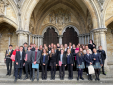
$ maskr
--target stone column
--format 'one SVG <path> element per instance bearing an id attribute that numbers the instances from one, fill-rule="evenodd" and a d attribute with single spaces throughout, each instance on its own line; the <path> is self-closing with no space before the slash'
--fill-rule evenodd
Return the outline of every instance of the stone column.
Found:
<path id="1" fill-rule="evenodd" d="M 82 35 L 77 36 L 79 37 L 79 43 L 81 44 L 82 37 L 80 36 Z"/>
<path id="2" fill-rule="evenodd" d="M 18 34 L 18 46 L 23 46 L 23 43 L 27 42 L 28 44 L 28 39 L 27 41 L 28 37 L 26 36 L 30 33 L 27 31 L 19 30 L 15 32 L 17 33 L 15 34 Z"/>
<path id="3" fill-rule="evenodd" d="M 88 35 L 88 40 L 87 44 L 89 44 L 90 35 Z"/>
<path id="4" fill-rule="evenodd" d="M 38 35 L 38 48 L 40 45 L 40 37 Z"/>
<path id="5" fill-rule="evenodd" d="M 29 46 L 30 44 L 30 33 L 29 35 Z"/>
<path id="6" fill-rule="evenodd" d="M 85 35 L 85 45 L 86 43 L 86 36 L 88 35 Z"/>
<path id="7" fill-rule="evenodd" d="M 32 42 L 34 45 L 34 35 L 32 35 Z"/>
<path id="8" fill-rule="evenodd" d="M 59 35 L 58 38 L 59 36 L 59 44 L 62 44 L 62 39 L 63 35 Z"/>
<path id="9" fill-rule="evenodd" d="M 96 34 L 94 36 L 95 42 L 94 42 L 97 46 L 96 47 L 98 50 L 98 46 L 101 45 L 103 49 L 104 50 L 105 50 L 107 56 L 107 51 L 106 40 L 106 36 L 105 31 L 107 31 L 107 29 L 105 28 L 98 28 L 100 29 L 95 29 L 92 31 Z M 107 64 L 107 57 L 106 55 L 105 68 L 108 72 L 109 70 L 109 68 Z"/>
<path id="10" fill-rule="evenodd" d="M 43 37 L 44 36 L 40 35 L 40 39 L 39 43 L 40 41 L 40 45 L 43 45 Z"/>
<path id="11" fill-rule="evenodd" d="M 35 43 L 37 46 L 37 35 L 35 35 Z"/>
<path id="12" fill-rule="evenodd" d="M 84 44 L 84 35 L 82 35 L 82 44 Z"/>
<path id="13" fill-rule="evenodd" d="M 11 35 L 13 34 L 9 33 L 8 34 L 9 39 L 8 44 L 8 48 L 9 46 L 11 43 L 10 44 L 11 40 Z"/>

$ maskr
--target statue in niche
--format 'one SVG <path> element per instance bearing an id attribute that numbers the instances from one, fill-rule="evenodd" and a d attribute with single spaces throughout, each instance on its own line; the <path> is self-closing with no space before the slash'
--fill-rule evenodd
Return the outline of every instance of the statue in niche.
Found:
<path id="1" fill-rule="evenodd" d="M 59 11 L 58 9 L 58 15 L 57 13 L 58 17 L 57 15 L 57 21 L 59 25 L 63 25 L 63 14 L 64 16 L 63 11 L 61 8 Z"/>
<path id="2" fill-rule="evenodd" d="M 0 0 L 0 15 L 4 15 L 5 8 L 5 4 L 3 0 Z"/>
<path id="3" fill-rule="evenodd" d="M 33 28 L 32 24 L 30 24 L 29 29 L 32 34 L 34 31 L 34 26 Z"/>
<path id="4" fill-rule="evenodd" d="M 54 12 L 52 12 L 51 16 L 50 14 L 51 19 L 51 23 L 54 23 L 55 25 L 56 21 L 56 17 Z"/>
<path id="5" fill-rule="evenodd" d="M 70 22 L 70 14 L 67 10 L 64 16 L 64 22 L 66 23 Z"/>

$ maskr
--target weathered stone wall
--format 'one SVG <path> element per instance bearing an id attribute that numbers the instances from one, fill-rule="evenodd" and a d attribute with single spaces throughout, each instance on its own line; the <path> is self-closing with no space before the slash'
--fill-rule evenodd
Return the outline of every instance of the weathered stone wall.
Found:
<path id="1" fill-rule="evenodd" d="M 108 63 L 111 69 L 112 68 L 113 70 L 113 33 L 111 33 L 111 29 L 108 28 L 106 35 L 107 47 L 107 51 Z"/>

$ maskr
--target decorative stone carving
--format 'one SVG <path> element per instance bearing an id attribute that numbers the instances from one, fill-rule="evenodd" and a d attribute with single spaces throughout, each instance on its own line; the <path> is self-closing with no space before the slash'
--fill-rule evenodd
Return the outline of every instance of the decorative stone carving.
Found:
<path id="1" fill-rule="evenodd" d="M 32 24 L 30 22 L 29 28 L 29 30 L 32 34 L 34 32 L 34 28 Z"/>
<path id="2" fill-rule="evenodd" d="M 57 24 L 58 25 L 62 25 L 70 22 L 71 20 L 70 21 L 71 17 L 71 13 L 67 10 L 61 9 L 63 8 L 58 8 L 57 10 L 53 10 L 49 15 L 50 15 L 50 23 Z"/>
<path id="3" fill-rule="evenodd" d="M 103 4 L 105 0 L 98 0 L 99 5 L 101 9 L 102 12 L 103 10 Z"/>
<path id="4" fill-rule="evenodd" d="M 4 0 L 0 0 L 0 15 L 4 15 L 5 11 L 5 7 L 9 5 L 9 3 L 8 2 Z"/>
<path id="5" fill-rule="evenodd" d="M 27 35 L 31 33 L 28 31 L 18 30 L 17 29 L 16 34 L 22 34 Z"/>

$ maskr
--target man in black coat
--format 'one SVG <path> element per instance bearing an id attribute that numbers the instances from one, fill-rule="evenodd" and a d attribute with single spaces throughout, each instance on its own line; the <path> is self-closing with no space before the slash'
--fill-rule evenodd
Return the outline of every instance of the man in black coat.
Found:
<path id="1" fill-rule="evenodd" d="M 100 53 L 102 60 L 103 66 L 102 67 L 102 71 L 104 75 L 106 75 L 104 69 L 104 65 L 106 57 L 106 53 L 105 52 L 102 48 L 102 46 L 99 46 L 99 50 L 96 51 L 99 53 Z"/>
<path id="2" fill-rule="evenodd" d="M 15 66 L 16 69 L 15 74 L 15 78 L 14 82 L 18 81 L 17 80 L 18 70 L 19 68 L 19 79 L 23 79 L 21 78 L 23 65 L 25 64 L 24 57 L 25 59 L 25 52 L 23 52 L 23 46 L 20 46 L 20 51 L 18 51 L 16 52 L 15 61 L 16 65 Z"/>
<path id="3" fill-rule="evenodd" d="M 13 52 L 12 47 L 14 46 L 10 45 L 9 44 L 9 48 L 10 49 L 6 50 L 5 58 L 7 69 L 7 74 L 5 74 L 10 76 L 11 74 L 12 67 L 12 63 L 11 56 Z M 10 70 L 9 68 L 10 66 Z"/>

